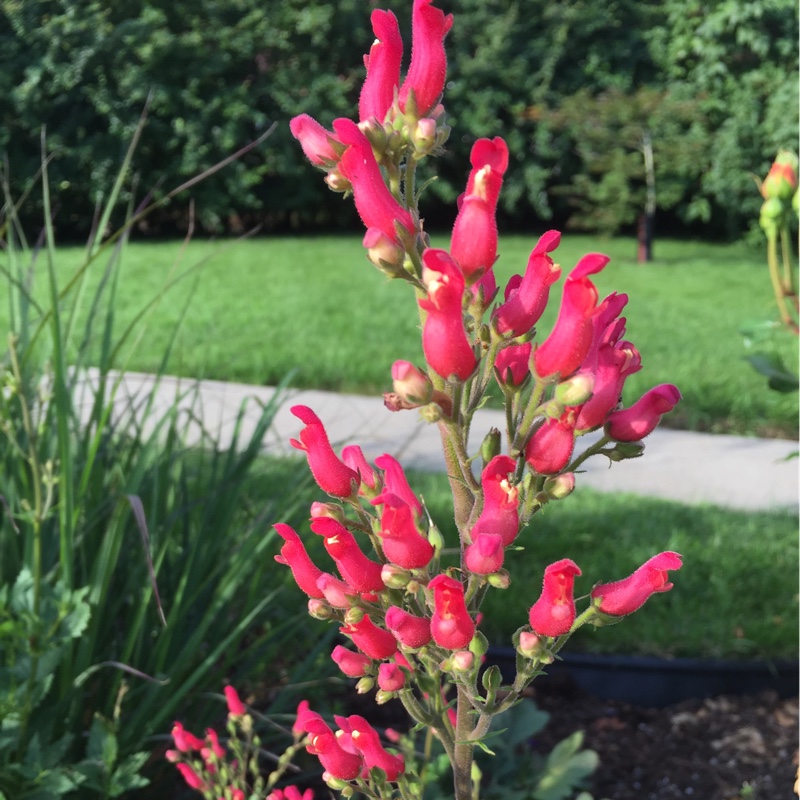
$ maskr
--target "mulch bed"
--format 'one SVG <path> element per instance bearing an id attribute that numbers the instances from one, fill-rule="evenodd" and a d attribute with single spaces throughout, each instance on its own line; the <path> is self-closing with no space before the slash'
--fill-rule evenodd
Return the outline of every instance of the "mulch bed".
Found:
<path id="1" fill-rule="evenodd" d="M 601 762 L 593 777 L 591 789 L 596 800 L 667 800 L 693 798 L 700 800 L 792 800 L 798 765 L 798 698 L 781 699 L 772 691 L 753 696 L 723 696 L 702 700 L 689 700 L 661 709 L 635 707 L 624 703 L 593 698 L 565 678 L 532 693 L 539 707 L 551 713 L 550 721 L 535 743 L 545 754 L 559 741 L 579 728 L 585 731 L 585 746 L 597 752 Z"/>

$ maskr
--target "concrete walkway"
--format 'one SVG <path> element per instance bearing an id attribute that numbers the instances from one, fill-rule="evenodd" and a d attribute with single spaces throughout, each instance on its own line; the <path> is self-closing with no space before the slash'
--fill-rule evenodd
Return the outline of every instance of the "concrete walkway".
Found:
<path id="1" fill-rule="evenodd" d="M 588 460 L 576 484 L 607 492 L 627 492 L 693 504 L 706 503 L 747 510 L 798 508 L 798 459 L 785 460 L 798 449 L 798 442 L 658 429 L 646 439 L 646 453 L 640 458 L 611 465 L 601 455 Z M 390 412 L 384 408 L 381 398 L 302 390 L 289 390 L 263 443 L 266 452 L 285 455 L 298 453 L 287 442 L 304 427 L 288 410 L 295 403 L 310 406 L 325 424 L 331 440 L 338 449 L 347 444 L 359 444 L 369 459 L 387 452 L 399 458 L 405 467 L 433 471 L 444 470 L 437 429 L 420 422 L 416 411 Z M 276 394 L 274 388 L 213 381 L 198 381 L 165 377 L 156 385 L 152 375 L 126 373 L 116 399 L 121 416 L 142 405 L 144 400 L 154 395 L 154 420 L 168 410 L 179 396 L 181 406 L 203 420 L 204 427 L 218 437 L 223 447 L 230 441 L 238 413 L 244 408 L 241 441 L 249 440 L 262 408 Z M 475 416 L 470 446 L 473 453 L 490 427 L 504 428 L 504 415 L 501 411 L 481 410 Z M 187 436 L 190 442 L 199 440 L 199 423 L 189 423 Z M 96 381 L 96 373 L 89 372 L 89 383 Z"/>

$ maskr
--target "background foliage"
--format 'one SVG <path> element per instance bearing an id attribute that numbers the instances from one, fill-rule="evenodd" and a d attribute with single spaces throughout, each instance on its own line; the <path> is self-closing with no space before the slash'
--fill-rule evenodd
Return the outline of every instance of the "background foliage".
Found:
<path id="1" fill-rule="evenodd" d="M 365 6 L 356 0 L 271 0 L 268 14 L 259 0 L 0 0 L 0 50 L 4 55 L 0 84 L 0 150 L 8 155 L 15 191 L 39 168 L 39 128 L 46 124 L 50 143 L 61 153 L 50 169 L 62 201 L 60 235 L 74 235 L 90 227 L 94 201 L 115 174 L 148 95 L 152 96 L 149 120 L 136 159 L 143 186 L 171 188 L 254 138 L 275 120 L 280 126 L 267 144 L 203 184 L 195 193 L 200 222 L 207 230 L 236 230 L 255 221 L 277 226 L 341 224 L 353 214 L 305 165 L 287 127 L 290 117 L 308 111 L 325 123 L 354 111 L 364 70 L 361 58 L 373 39 Z M 604 189 L 579 196 L 562 187 L 597 189 L 597 170 L 580 124 L 564 125 L 553 112 L 578 107 L 584 98 L 613 97 L 619 109 L 629 97 L 635 109 L 642 92 L 661 93 L 690 114 L 667 124 L 665 109 L 651 111 L 663 135 L 653 136 L 662 227 L 707 222 L 715 234 L 738 235 L 757 214 L 759 198 L 749 173 L 764 175 L 777 148 L 797 143 L 797 6 L 790 0 L 723 1 L 669 0 L 648 4 L 619 0 L 549 3 L 544 0 L 443 0 L 441 5 L 458 16 L 448 40 L 450 70 L 445 102 L 455 131 L 429 199 L 428 226 L 450 222 L 444 206 L 462 191 L 466 158 L 475 136 L 506 136 L 514 157 L 500 206 L 507 226 L 552 218 L 560 224 L 579 211 L 585 225 L 604 232 L 630 223 L 631 203 L 617 203 L 597 214 L 609 192 L 623 186 L 636 203 L 638 152 L 623 144 L 605 166 Z M 169 206 L 148 224 L 157 231 L 171 232 L 185 226 L 184 212 Z M 676 137 L 690 132 L 693 154 L 667 176 L 660 165 L 672 164 Z M 410 0 L 399 22 L 408 39 Z M 606 135 L 613 135 L 614 123 L 601 119 Z"/>

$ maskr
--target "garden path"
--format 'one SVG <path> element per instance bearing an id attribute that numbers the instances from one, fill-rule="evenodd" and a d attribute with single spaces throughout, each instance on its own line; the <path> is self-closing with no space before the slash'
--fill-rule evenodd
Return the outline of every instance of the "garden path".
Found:
<path id="1" fill-rule="evenodd" d="M 609 469 L 607 460 L 598 456 L 587 461 L 578 483 L 603 492 L 626 492 L 694 504 L 709 503 L 726 507 L 750 510 L 798 507 L 798 458 L 786 459 L 798 449 L 798 442 L 676 430 L 660 427 L 646 439 L 646 458 L 622 462 Z M 384 408 L 382 398 L 304 390 L 290 390 L 264 440 L 264 452 L 287 455 L 297 453 L 288 443 L 303 426 L 290 412 L 291 405 L 300 404 L 310 406 L 324 423 L 333 445 L 360 444 L 369 460 L 385 452 L 398 457 L 406 468 L 435 471 L 444 469 L 438 436 L 412 411 L 392 413 Z M 259 418 L 261 405 L 274 397 L 275 388 L 214 381 L 198 381 L 164 376 L 157 382 L 153 375 L 127 372 L 122 381 L 116 402 L 120 410 L 142 407 L 144 399 L 153 395 L 155 419 L 171 407 L 176 399 L 205 423 L 205 428 L 219 437 L 222 447 L 231 441 L 238 410 L 244 406 L 241 440 L 246 442 Z M 484 408 L 476 413 L 470 444 L 474 450 L 491 427 L 504 428 L 504 413 Z M 200 436 L 197 425 L 189 428 L 189 439 Z M 96 381 L 96 371 L 88 374 L 89 382 Z"/>

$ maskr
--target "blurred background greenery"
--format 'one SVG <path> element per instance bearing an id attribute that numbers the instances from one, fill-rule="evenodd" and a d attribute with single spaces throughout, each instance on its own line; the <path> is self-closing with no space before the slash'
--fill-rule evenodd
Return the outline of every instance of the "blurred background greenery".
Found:
<path id="1" fill-rule="evenodd" d="M 464 188 L 468 150 L 476 137 L 501 135 L 507 138 L 513 158 L 500 203 L 501 227 L 526 227 L 537 220 L 611 234 L 631 227 L 644 202 L 645 176 L 641 148 L 645 134 L 653 145 L 660 233 L 703 232 L 703 236 L 738 237 L 756 220 L 760 201 L 750 174 L 764 175 L 779 147 L 796 148 L 798 133 L 797 69 L 798 65 L 797 10 L 794 0 L 663 0 L 654 4 L 623 0 L 571 1 L 444 0 L 439 5 L 458 16 L 447 42 L 450 67 L 444 102 L 454 131 L 425 204 L 429 229 L 451 223 L 455 198 Z M 226 0 L 3 0 L 0 4 L 0 151 L 9 157 L 12 191 L 16 196 L 39 167 L 38 134 L 43 123 L 57 155 L 49 170 L 59 192 L 59 239 L 84 235 L 90 226 L 96 200 L 111 184 L 148 96 L 152 92 L 149 120 L 133 163 L 142 187 L 173 187 L 252 140 L 275 121 L 280 125 L 268 143 L 194 189 L 198 219 L 204 230 L 234 232 L 258 222 L 270 228 L 328 227 L 356 220 L 351 205 L 329 191 L 306 164 L 287 127 L 290 117 L 306 111 L 325 124 L 354 112 L 364 72 L 361 56 L 373 41 L 366 4 L 358 0 Z M 187 227 L 186 209 L 170 205 L 148 219 L 148 231 L 170 234 Z M 395 4 L 409 54 L 411 1 Z M 38 225 L 34 204 L 25 213 Z"/>

